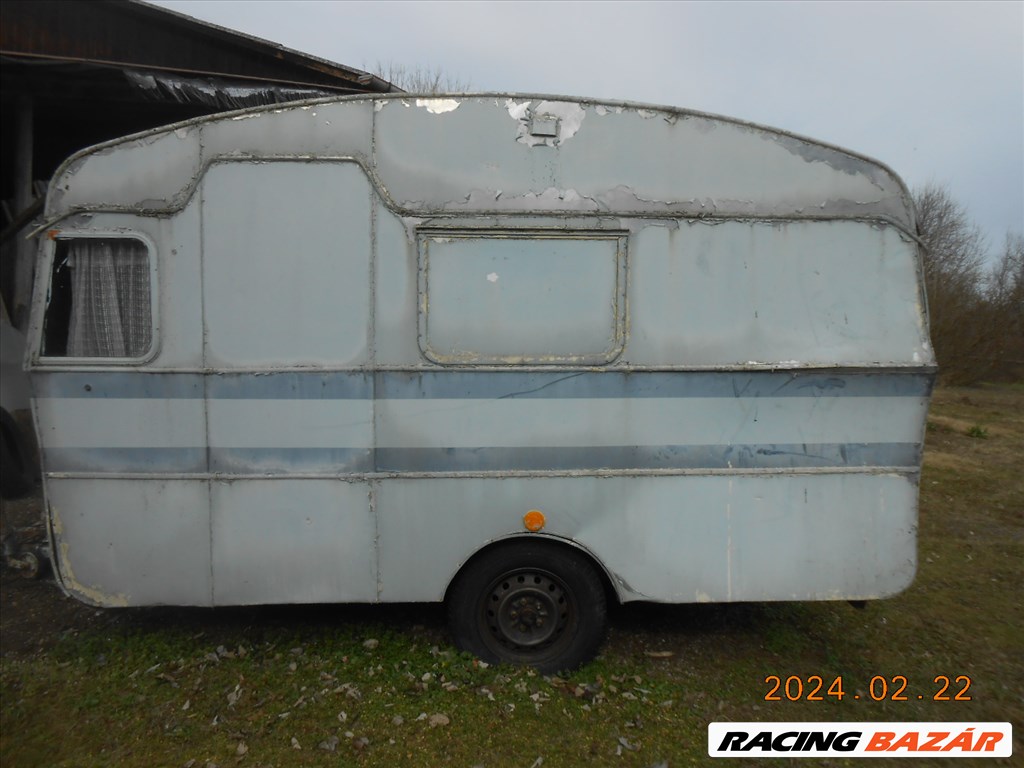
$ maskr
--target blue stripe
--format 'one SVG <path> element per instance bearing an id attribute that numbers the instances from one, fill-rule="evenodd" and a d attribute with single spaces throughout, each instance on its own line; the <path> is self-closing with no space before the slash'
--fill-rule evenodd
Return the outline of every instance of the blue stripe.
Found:
<path id="1" fill-rule="evenodd" d="M 34 373 L 33 382 L 37 398 L 93 398 L 218 399 L 393 399 L 664 398 L 710 397 L 729 398 L 792 397 L 928 397 L 934 375 L 922 371 L 848 372 L 795 371 L 791 372 L 747 371 L 723 372 L 607 371 L 551 372 L 447 370 L 443 371 L 320 372 L 294 371 L 267 374 L 239 373 L 217 374 L 120 372 Z"/>
<path id="2" fill-rule="evenodd" d="M 187 473 L 202 473 L 207 471 L 207 450 L 203 448 L 44 448 L 43 453 L 45 472 L 149 473 L 176 474 Z"/>
<path id="3" fill-rule="evenodd" d="M 217 399 L 373 399 L 373 374 L 366 372 L 303 372 L 292 371 L 264 375 L 244 374 L 221 374 L 208 376 L 208 398 Z"/>
<path id="4" fill-rule="evenodd" d="M 120 472 L 184 473 L 209 471 L 227 475 L 248 474 L 403 472 L 556 471 L 585 470 L 657 470 L 918 467 L 921 459 L 920 443 L 872 443 L 864 444 L 805 444 L 567 447 L 533 448 L 381 448 L 376 450 L 352 448 L 216 448 L 209 451 L 209 470 L 204 449 L 52 449 L 45 452 L 48 472 L 109 472 L 113 466 Z"/>
<path id="5" fill-rule="evenodd" d="M 461 371 L 389 372 L 378 375 L 376 394 L 379 399 L 453 399 L 468 398 L 491 399 L 518 398 L 669 398 L 714 397 L 735 398 L 841 396 L 851 397 L 922 396 L 930 391 L 930 376 L 919 373 L 882 373 L 760 372 L 671 372 L 661 371 L 501 372 Z"/>
<path id="6" fill-rule="evenodd" d="M 885 444 L 746 445 L 732 446 L 715 445 L 512 448 L 383 448 L 376 451 L 377 470 L 387 472 L 556 471 L 607 469 L 615 470 L 740 469 L 842 468 L 886 466 L 914 466 L 920 462 L 920 446 L 908 443 Z"/>
<path id="7" fill-rule="evenodd" d="M 200 399 L 204 397 L 204 384 L 202 375 L 190 373 L 149 373 L 141 371 L 123 372 L 45 372 L 33 371 L 31 378 L 34 395 L 38 398 L 109 398 Z"/>
<path id="8" fill-rule="evenodd" d="M 211 471 L 216 473 L 241 474 L 327 473 L 361 473 L 374 471 L 374 452 L 367 448 L 218 448 L 210 451 Z"/>

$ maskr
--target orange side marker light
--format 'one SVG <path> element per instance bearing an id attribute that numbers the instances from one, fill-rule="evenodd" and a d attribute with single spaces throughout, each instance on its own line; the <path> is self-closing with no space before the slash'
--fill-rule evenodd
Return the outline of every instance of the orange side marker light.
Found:
<path id="1" fill-rule="evenodd" d="M 540 511 L 535 509 L 529 511 L 524 515 L 523 520 L 524 527 L 531 532 L 538 532 L 545 526 L 546 522 L 545 515 Z"/>

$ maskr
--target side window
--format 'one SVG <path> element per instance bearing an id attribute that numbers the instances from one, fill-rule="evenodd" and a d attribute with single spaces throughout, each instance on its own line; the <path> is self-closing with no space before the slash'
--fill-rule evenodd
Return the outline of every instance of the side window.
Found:
<path id="1" fill-rule="evenodd" d="M 150 257 L 147 246 L 137 238 L 60 238 L 56 244 L 44 321 L 42 355 L 48 357 L 91 358 L 137 358 L 145 356 L 152 346 L 153 328 Z"/>
<path id="2" fill-rule="evenodd" d="M 622 352 L 625 336 L 625 272 L 627 233 L 617 231 L 587 230 L 420 230 L 418 234 L 419 266 L 419 338 L 421 350 L 428 359 L 439 364 L 480 365 L 599 365 L 609 363 Z"/>

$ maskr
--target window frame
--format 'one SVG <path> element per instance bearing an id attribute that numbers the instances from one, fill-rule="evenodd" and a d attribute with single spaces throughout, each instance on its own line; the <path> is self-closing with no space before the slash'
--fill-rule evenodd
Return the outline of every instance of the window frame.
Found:
<path id="1" fill-rule="evenodd" d="M 37 324 L 32 346 L 32 362 L 42 366 L 54 367 L 68 365 L 76 367 L 99 366 L 141 366 L 151 361 L 159 354 L 160 342 L 158 271 L 158 250 L 153 239 L 147 234 L 133 230 L 91 230 L 87 231 L 65 230 L 49 230 L 44 248 L 44 257 L 37 266 L 36 280 L 45 277 L 45 282 L 39 289 L 40 296 Z M 143 355 L 131 357 L 53 355 L 44 353 L 47 316 L 53 292 L 54 265 L 62 242 L 85 240 L 134 240 L 145 248 L 149 270 L 150 316 L 151 334 L 149 347 Z"/>
<path id="2" fill-rule="evenodd" d="M 621 356 L 625 349 L 628 324 L 628 297 L 627 290 L 629 247 L 629 231 L 620 229 L 580 228 L 563 229 L 500 227 L 419 227 L 416 231 L 417 269 L 417 341 L 420 352 L 429 362 L 448 367 L 599 367 L 611 364 Z M 600 353 L 532 356 L 492 355 L 469 353 L 458 355 L 447 355 L 431 347 L 429 336 L 429 245 L 432 240 L 454 240 L 493 239 L 536 240 L 589 240 L 615 243 L 615 271 L 613 296 L 614 310 L 610 346 Z"/>

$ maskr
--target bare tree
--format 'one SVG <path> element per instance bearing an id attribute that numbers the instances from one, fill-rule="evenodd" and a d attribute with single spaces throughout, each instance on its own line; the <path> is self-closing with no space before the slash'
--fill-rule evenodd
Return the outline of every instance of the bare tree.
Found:
<path id="1" fill-rule="evenodd" d="M 989 297 L 995 304 L 1014 308 L 1018 311 L 1024 311 L 1024 235 L 1017 233 L 1007 233 L 1003 255 L 989 275 L 987 293 Z"/>
<path id="2" fill-rule="evenodd" d="M 915 190 L 913 194 L 917 210 L 919 235 L 925 247 L 924 258 L 925 283 L 929 304 L 932 339 L 943 379 L 949 383 L 969 383 L 984 375 L 991 359 L 989 327 L 983 292 L 985 241 L 980 229 L 971 221 L 965 208 L 954 200 L 945 185 L 929 184 Z"/>
<path id="3" fill-rule="evenodd" d="M 410 67 L 391 61 L 384 63 L 378 61 L 374 70 L 375 74 L 407 92 L 423 94 L 440 94 L 465 92 L 471 89 L 471 81 L 446 73 L 439 67 Z"/>
<path id="4" fill-rule="evenodd" d="M 1003 254 L 989 274 L 986 287 L 985 298 L 992 315 L 991 322 L 993 338 L 998 342 L 995 352 L 995 373 L 1001 378 L 1017 380 L 1024 378 L 1024 235 L 1017 233 L 1007 233 Z"/>

